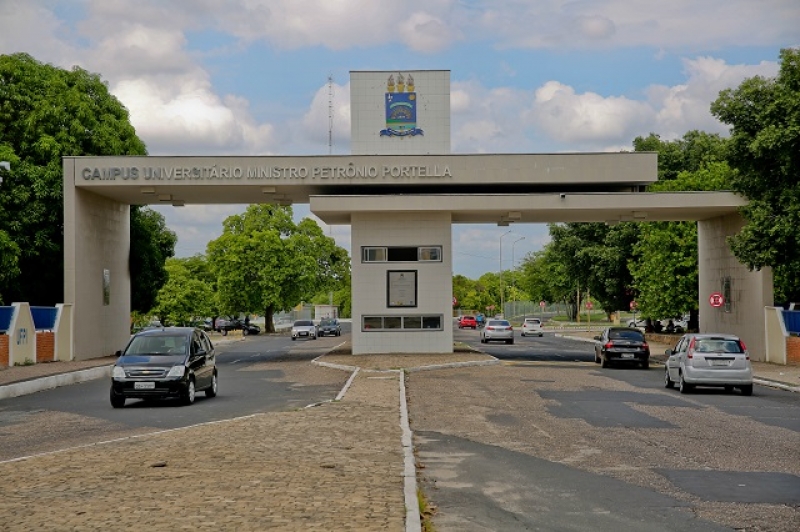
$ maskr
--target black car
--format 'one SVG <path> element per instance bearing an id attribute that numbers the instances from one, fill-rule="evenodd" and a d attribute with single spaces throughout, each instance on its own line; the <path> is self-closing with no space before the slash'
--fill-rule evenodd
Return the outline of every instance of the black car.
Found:
<path id="1" fill-rule="evenodd" d="M 318 327 L 318 336 L 325 336 L 329 335 L 336 336 L 341 336 L 341 328 L 340 324 L 337 319 L 323 319 Z"/>
<path id="2" fill-rule="evenodd" d="M 207 397 L 216 397 L 218 380 L 214 347 L 206 333 L 199 329 L 188 327 L 170 327 L 140 332 L 133 336 L 124 350 L 117 352 L 118 359 L 112 370 L 110 401 L 114 408 L 122 408 L 128 398 L 150 399 L 177 398 L 184 404 L 193 404 L 196 392 L 204 390 Z"/>
<path id="3" fill-rule="evenodd" d="M 649 368 L 650 351 L 644 335 L 640 330 L 628 327 L 611 327 L 605 329 L 600 336 L 595 336 L 595 363 L 600 363 L 604 368 L 613 363 L 638 363 L 644 370 Z"/>
<path id="4" fill-rule="evenodd" d="M 242 330 L 242 334 L 245 336 L 250 335 L 256 335 L 260 334 L 261 330 L 259 326 L 249 323 L 249 321 L 244 321 L 236 318 L 228 319 L 223 319 L 221 318 L 217 320 L 216 329 L 217 331 L 222 333 L 223 336 L 227 336 L 229 331 Z"/>

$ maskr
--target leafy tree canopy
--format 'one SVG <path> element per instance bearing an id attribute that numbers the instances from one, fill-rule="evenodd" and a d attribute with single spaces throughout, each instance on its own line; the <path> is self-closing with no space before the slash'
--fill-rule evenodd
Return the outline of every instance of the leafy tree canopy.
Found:
<path id="1" fill-rule="evenodd" d="M 214 300 L 215 296 L 211 283 L 204 279 L 197 271 L 199 264 L 198 257 L 185 259 L 177 258 L 168 258 L 165 267 L 168 277 L 167 281 L 158 292 L 157 301 L 154 312 L 163 322 L 176 325 L 189 325 L 195 320 L 213 315 L 215 306 Z"/>
<path id="2" fill-rule="evenodd" d="M 11 162 L 11 172 L 5 172 L 0 199 L 0 230 L 7 238 L 0 237 L 4 274 L 0 276 L 0 291 L 6 300 L 25 301 L 41 305 L 50 305 L 63 301 L 63 156 L 83 156 L 146 155 L 145 145 L 136 135 L 124 106 L 112 95 L 100 77 L 77 67 L 67 70 L 38 62 L 28 54 L 0 55 L 0 159 Z M 143 257 L 150 249 L 151 235 L 141 228 L 136 228 L 137 220 L 132 210 L 132 263 L 140 259 L 150 267 L 163 270 L 163 261 Z M 137 275 L 144 272 L 133 265 L 132 293 L 140 293 Z M 150 299 L 151 305 L 158 286 Z"/>
<path id="3" fill-rule="evenodd" d="M 244 214 L 231 216 L 224 221 L 222 235 L 208 244 L 208 256 L 212 272 L 216 275 L 218 299 L 221 312 L 228 314 L 237 314 L 241 312 L 264 312 L 267 332 L 272 332 L 272 316 L 275 311 L 289 309 L 304 300 L 310 301 L 320 291 L 336 288 L 338 283 L 345 283 L 350 274 L 350 263 L 346 250 L 336 245 L 333 239 L 324 235 L 320 227 L 312 219 L 305 219 L 296 224 L 292 221 L 292 208 L 272 205 L 250 205 Z"/>
<path id="4" fill-rule="evenodd" d="M 772 80 L 759 77 L 746 79 L 738 88 L 724 90 L 711 107 L 712 114 L 731 127 L 729 162 L 737 171 L 732 181 L 733 189 L 749 198 L 749 205 L 742 210 L 747 225 L 738 234 L 730 238 L 731 249 L 738 259 L 752 269 L 773 267 L 783 297 L 795 301 L 800 297 L 800 239 L 797 229 L 800 225 L 800 48 L 791 48 L 780 51 L 781 64 L 778 76 Z"/>

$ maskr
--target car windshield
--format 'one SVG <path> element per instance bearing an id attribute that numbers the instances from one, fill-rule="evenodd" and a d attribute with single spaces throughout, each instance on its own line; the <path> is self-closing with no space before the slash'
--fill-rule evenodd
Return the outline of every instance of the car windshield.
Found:
<path id="1" fill-rule="evenodd" d="M 309 320 L 299 320 L 301 321 L 296 321 L 294 325 L 296 327 L 300 327 L 313 326 L 313 322 Z"/>
<path id="2" fill-rule="evenodd" d="M 617 329 L 609 331 L 609 339 L 617 339 L 624 340 L 639 341 L 643 342 L 645 340 L 643 335 L 640 331 L 633 329 Z"/>
<path id="3" fill-rule="evenodd" d="M 327 319 L 321 321 L 321 325 L 324 326 L 334 325 L 336 324 L 335 320 Z"/>
<path id="4" fill-rule="evenodd" d="M 188 345 L 186 336 L 138 336 L 134 337 L 124 355 L 181 355 L 186 353 Z"/>

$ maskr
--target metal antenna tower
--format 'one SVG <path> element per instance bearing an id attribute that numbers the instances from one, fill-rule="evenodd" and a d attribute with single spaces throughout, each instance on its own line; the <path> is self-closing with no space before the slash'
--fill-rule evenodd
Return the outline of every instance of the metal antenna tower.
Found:
<path id="1" fill-rule="evenodd" d="M 328 141 L 329 155 L 333 154 L 332 153 L 333 141 L 333 100 L 334 94 L 333 79 L 332 74 L 329 74 L 328 78 L 328 99 L 329 97 L 328 106 L 329 117 L 328 132 Z"/>

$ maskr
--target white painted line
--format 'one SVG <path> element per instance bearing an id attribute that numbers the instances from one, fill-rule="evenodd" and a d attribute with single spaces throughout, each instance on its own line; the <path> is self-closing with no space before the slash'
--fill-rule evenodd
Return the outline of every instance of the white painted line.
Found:
<path id="1" fill-rule="evenodd" d="M 406 394 L 404 379 L 405 373 L 399 370 L 400 411 L 401 417 L 400 422 L 402 433 L 402 442 L 404 457 L 404 495 L 406 510 L 406 532 L 421 532 L 421 522 L 417 492 L 416 468 L 413 451 L 413 441 L 412 432 L 410 427 L 407 407 Z"/>
<path id="2" fill-rule="evenodd" d="M 336 401 L 340 401 L 344 396 L 361 368 L 356 368 L 351 375 L 335 399 Z"/>

